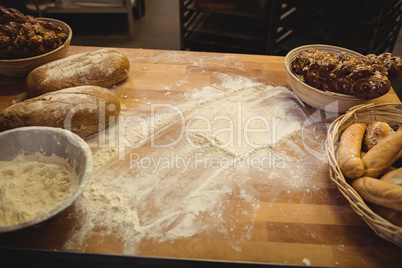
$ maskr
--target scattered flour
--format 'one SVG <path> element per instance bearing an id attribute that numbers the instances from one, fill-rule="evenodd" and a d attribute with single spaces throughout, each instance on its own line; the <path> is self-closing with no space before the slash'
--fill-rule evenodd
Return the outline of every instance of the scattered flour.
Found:
<path id="1" fill-rule="evenodd" d="M 78 178 L 74 171 L 70 169 L 66 160 L 60 157 L 53 155 L 48 157 L 40 154 L 30 155 L 21 155 L 16 156 L 12 161 L 0 161 L 0 226 L 9 226 L 26 222 L 34 219 L 56 208 L 76 190 L 78 186 Z"/>
<path id="2" fill-rule="evenodd" d="M 240 241 L 250 239 L 254 225 L 240 226 L 237 216 L 255 219 L 258 211 L 259 190 L 253 187 L 254 172 L 265 178 L 259 185 L 267 187 L 279 180 L 293 188 L 302 187 L 313 173 L 312 169 L 300 171 L 297 166 L 311 157 L 304 152 L 300 143 L 302 124 L 307 116 L 303 106 L 293 93 L 283 87 L 268 86 L 243 77 L 216 73 L 216 77 L 219 82 L 201 89 L 194 89 L 184 96 L 185 104 L 168 109 L 141 119 L 142 124 L 123 125 L 121 120 L 102 134 L 107 136 L 105 144 L 115 144 L 114 148 L 106 147 L 94 153 L 95 171 L 91 181 L 84 192 L 75 203 L 76 212 L 81 214 L 80 221 L 74 229 L 64 247 L 68 250 L 82 250 L 88 242 L 86 237 L 96 230 L 103 230 L 105 235 L 112 234 L 123 241 L 123 254 L 137 254 L 143 240 L 153 239 L 159 242 L 171 241 L 213 231 L 227 238 L 235 237 L 235 230 L 242 227 L 241 236 L 236 235 L 239 242 L 231 245 L 234 251 L 241 251 Z M 239 205 L 233 214 L 233 200 L 243 201 L 250 205 Z M 127 109 L 121 112 L 125 119 L 137 112 Z M 284 167 L 288 172 L 286 178 L 281 177 Z M 152 148 L 152 141 L 157 141 L 158 148 Z"/>
<path id="3" fill-rule="evenodd" d="M 312 265 L 311 264 L 310 260 L 306 258 L 305 257 L 302 261 L 302 264 L 308 266 Z"/>

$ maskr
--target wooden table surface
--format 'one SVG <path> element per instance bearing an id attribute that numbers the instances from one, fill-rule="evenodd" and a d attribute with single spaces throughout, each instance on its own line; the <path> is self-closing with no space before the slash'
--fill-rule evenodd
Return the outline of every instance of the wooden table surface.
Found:
<path id="1" fill-rule="evenodd" d="M 339 115 L 323 112 L 299 103 L 289 90 L 284 65 L 284 57 L 214 53 L 118 48 L 129 57 L 131 65 L 128 79 L 111 88 L 120 98 L 122 105 L 121 117 L 106 131 L 86 139 L 94 154 L 94 171 L 91 181 L 84 193 L 72 206 L 53 218 L 35 227 L 0 235 L 0 246 L 116 254 L 275 264 L 354 267 L 396 267 L 402 263 L 401 248 L 378 237 L 350 207 L 329 177 L 328 166 L 325 161 L 324 144 L 328 124 Z M 286 169 L 271 163 L 269 169 L 249 165 L 238 170 L 217 165 L 212 160 L 233 159 L 243 148 L 217 149 L 212 138 L 204 135 L 190 136 L 202 147 L 190 146 L 183 125 L 203 116 L 219 115 L 219 109 L 226 110 L 234 103 L 246 113 L 256 114 L 269 110 L 270 99 L 261 97 L 274 87 L 297 108 L 296 118 L 304 118 L 301 128 L 276 146 L 267 146 L 252 152 L 256 155 L 263 154 L 269 162 L 267 156 L 282 155 Z M 26 80 L 0 77 L 0 111 L 13 103 L 24 99 Z M 150 168 L 153 160 L 160 158 L 174 160 L 194 157 L 201 152 L 207 164 L 185 170 L 168 165 L 158 170 Z M 392 89 L 386 96 L 379 98 L 375 102 L 401 102 Z M 69 50 L 69 55 L 100 48 L 72 46 Z M 228 112 L 222 112 L 221 120 L 228 117 Z M 145 126 L 153 122 L 152 129 Z M 295 111 L 289 110 L 289 116 Z"/>

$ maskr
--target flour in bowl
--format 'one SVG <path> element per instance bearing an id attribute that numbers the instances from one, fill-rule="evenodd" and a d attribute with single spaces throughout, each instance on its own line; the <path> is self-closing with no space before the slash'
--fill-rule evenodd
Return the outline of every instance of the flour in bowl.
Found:
<path id="1" fill-rule="evenodd" d="M 74 193 L 78 186 L 78 177 L 64 158 L 53 155 L 47 156 L 38 153 L 33 155 L 26 155 L 20 154 L 10 161 L 0 161 L 0 226 L 10 226 L 30 221 L 56 208 L 65 200 Z"/>

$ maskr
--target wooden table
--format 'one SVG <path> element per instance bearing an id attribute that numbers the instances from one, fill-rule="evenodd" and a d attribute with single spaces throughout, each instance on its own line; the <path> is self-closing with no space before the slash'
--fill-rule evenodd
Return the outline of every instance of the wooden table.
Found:
<path id="1" fill-rule="evenodd" d="M 260 168 L 251 166 L 238 170 L 217 166 L 218 161 L 235 155 L 237 151 L 213 149 L 213 139 L 207 141 L 212 147 L 199 149 L 189 146 L 182 124 L 222 105 L 222 110 L 226 110 L 230 99 L 247 112 L 255 106 L 246 106 L 250 99 L 270 90 L 267 86 L 288 87 L 283 57 L 120 48 L 132 62 L 129 77 L 111 89 L 120 97 L 123 109 L 117 124 L 101 134 L 86 139 L 93 151 L 95 166 L 91 184 L 86 189 L 85 198 L 55 217 L 36 227 L 0 235 L 0 247 L 43 249 L 79 252 L 122 254 L 132 256 L 162 257 L 237 262 L 296 265 L 372 267 L 396 267 L 402 262 L 401 249 L 393 244 L 380 238 L 355 214 L 329 177 L 328 166 L 325 161 L 323 144 L 326 136 L 326 126 L 339 115 L 325 113 L 299 103 L 281 87 L 282 93 L 293 101 L 306 118 L 303 128 L 275 147 L 262 149 L 275 155 L 286 154 L 287 167 Z M 208 165 L 186 170 L 171 166 L 153 173 L 150 168 L 152 157 L 169 157 L 178 159 L 182 157 L 194 157 L 197 152 L 209 157 Z M 13 103 L 24 98 L 26 80 L 0 77 L 0 111 Z M 153 110 L 162 109 L 152 115 L 157 116 L 150 136 L 146 131 L 138 135 L 139 125 L 148 124 Z M 392 89 L 386 96 L 380 98 L 375 102 L 401 102 Z M 69 55 L 100 48 L 72 46 L 69 50 Z M 204 101 L 218 92 L 228 94 Z M 270 106 L 252 99 L 259 108 Z M 124 140 L 113 143 L 116 136 Z M 242 87 L 255 88 L 249 92 Z M 241 97 L 248 99 L 243 104 Z M 148 137 L 140 142 L 139 137 Z M 227 112 L 220 119 L 228 117 Z M 94 207 L 83 208 L 86 204 Z"/>

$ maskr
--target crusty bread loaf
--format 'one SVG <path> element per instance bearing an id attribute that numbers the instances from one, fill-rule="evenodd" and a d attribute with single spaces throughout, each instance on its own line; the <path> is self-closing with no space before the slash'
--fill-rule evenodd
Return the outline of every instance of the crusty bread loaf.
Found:
<path id="1" fill-rule="evenodd" d="M 402 186 L 402 168 L 398 168 L 388 172 L 380 178 L 383 182 L 384 181 L 395 184 Z"/>
<path id="2" fill-rule="evenodd" d="M 56 91 L 64 88 L 75 87 L 85 85 L 93 85 L 108 88 L 123 80 L 127 77 L 129 71 L 130 65 L 129 61 L 125 54 L 113 48 L 106 48 L 99 50 L 72 55 L 68 57 L 45 64 L 31 71 L 27 77 L 27 93 L 28 97 L 35 97 L 50 92 Z"/>
<path id="3" fill-rule="evenodd" d="M 363 142 L 366 151 L 370 150 L 373 147 L 381 140 L 387 136 L 393 133 L 394 133 L 394 131 L 390 126 L 390 125 L 385 122 L 373 122 L 367 126 L 366 132 L 364 138 L 364 144 Z"/>
<path id="4" fill-rule="evenodd" d="M 103 129 L 114 121 L 120 110 L 120 101 L 114 92 L 108 89 L 96 86 L 80 86 L 49 93 L 17 103 L 5 109 L 0 115 L 0 131 L 27 126 L 46 126 L 63 128 L 71 131 L 82 137 L 86 137 Z"/>
<path id="5" fill-rule="evenodd" d="M 399 211 L 402 211 L 402 186 L 397 185 L 386 182 L 375 178 L 367 177 L 362 177 L 357 179 L 352 182 L 352 186 L 359 194 L 363 199 L 374 204 L 375 204 Z"/>
<path id="6" fill-rule="evenodd" d="M 361 158 L 361 149 L 363 137 L 366 129 L 366 125 L 362 123 L 354 123 L 345 129 L 341 136 L 339 144 L 338 155 L 338 162 L 341 169 L 343 173 L 346 177 L 352 178 L 356 178 L 361 177 L 364 171 L 364 167 L 363 162 Z"/>
<path id="7" fill-rule="evenodd" d="M 384 138 L 380 141 L 371 149 L 366 153 L 362 159 L 364 164 L 364 176 L 367 176 L 376 178 L 383 174 L 386 169 L 390 166 L 402 156 L 402 130 L 398 130 L 398 131 Z"/>

